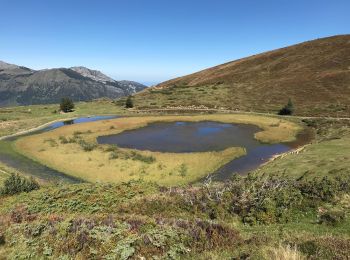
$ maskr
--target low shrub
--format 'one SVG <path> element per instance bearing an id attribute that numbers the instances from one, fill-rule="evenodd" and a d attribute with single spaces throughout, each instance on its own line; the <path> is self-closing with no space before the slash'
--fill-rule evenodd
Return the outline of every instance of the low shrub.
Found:
<path id="1" fill-rule="evenodd" d="M 116 151 L 112 151 L 109 156 L 109 160 L 111 160 L 119 158 L 119 157 Z"/>
<path id="2" fill-rule="evenodd" d="M 75 143 L 79 143 L 81 141 L 81 137 L 80 134 L 74 133 L 73 136 L 68 138 L 64 136 L 60 136 L 59 139 L 61 143 L 62 144 Z"/>
<path id="3" fill-rule="evenodd" d="M 56 147 L 58 145 L 56 141 L 54 139 L 50 138 L 49 139 L 45 139 L 44 142 L 45 143 L 49 143 L 51 147 Z"/>
<path id="4" fill-rule="evenodd" d="M 306 254 L 308 256 L 316 255 L 318 250 L 318 245 L 313 241 L 307 240 L 309 241 L 302 242 L 299 246 L 300 249 L 302 253 Z"/>
<path id="5" fill-rule="evenodd" d="M 68 139 L 64 136 L 60 136 L 59 139 L 61 143 L 61 144 L 65 144 L 69 143 Z"/>
<path id="6" fill-rule="evenodd" d="M 137 160 L 150 164 L 156 161 L 156 159 L 152 156 L 145 156 L 141 154 L 134 151 L 133 152 L 132 150 L 131 155 L 132 160 Z"/>
<path id="7" fill-rule="evenodd" d="M 72 135 L 74 136 L 68 139 L 68 143 L 79 143 L 81 140 L 81 136 L 79 135 Z"/>
<path id="8" fill-rule="evenodd" d="M 221 186 L 204 186 L 194 194 L 190 193 L 183 196 L 186 202 L 184 204 L 192 208 L 195 204 L 195 208 L 207 214 L 209 218 L 216 218 L 217 213 L 235 215 L 239 217 L 243 223 L 251 225 L 260 224 L 286 223 L 292 221 L 298 217 L 294 212 L 310 210 L 314 212 L 319 207 L 327 203 L 333 203 L 336 198 L 349 192 L 349 177 L 335 178 L 329 178 L 306 180 L 283 179 L 277 176 L 263 177 L 249 175 L 246 177 L 241 177 L 237 176 L 231 181 Z M 343 213 L 331 211 L 319 217 L 323 223 L 340 223 L 344 217 Z"/>
<path id="9" fill-rule="evenodd" d="M 179 173 L 181 177 L 185 177 L 187 174 L 188 169 L 187 168 L 186 164 L 181 164 L 180 166 Z"/>
<path id="10" fill-rule="evenodd" d="M 350 245 L 350 239 L 346 237 L 338 236 L 326 235 L 324 236 L 316 237 L 309 239 L 305 241 L 297 241 L 298 245 L 298 249 L 305 255 L 306 255 L 308 259 L 349 259 Z"/>
<path id="11" fill-rule="evenodd" d="M 296 184 L 303 195 L 305 197 L 311 200 L 316 200 L 326 202 L 330 201 L 337 195 L 341 193 L 345 193 L 350 191 L 350 177 L 346 176 L 342 177 L 330 178 L 326 176 L 321 179 L 320 178 L 316 178 L 309 180 L 300 180 L 296 182 Z"/>
<path id="12" fill-rule="evenodd" d="M 119 148 L 115 145 L 108 145 L 110 146 L 106 147 L 104 151 L 107 152 L 116 152 L 118 149 Z"/>
<path id="13" fill-rule="evenodd" d="M 93 143 L 89 143 L 84 140 L 79 140 L 78 144 L 79 144 L 84 151 L 88 152 L 94 150 L 97 146 L 97 145 Z"/>
<path id="14" fill-rule="evenodd" d="M 247 224 L 260 224 L 283 223 L 288 222 L 290 217 L 288 210 L 298 205 L 302 199 L 302 196 L 299 190 L 289 181 L 271 178 L 261 181 L 248 178 L 244 178 L 241 180 L 237 179 L 232 183 L 232 187 L 230 189 L 232 200 L 231 211 L 241 217 L 243 222 Z"/>
<path id="15" fill-rule="evenodd" d="M 320 210 L 319 214 L 318 215 L 318 223 L 323 224 L 334 226 L 339 224 L 343 222 L 345 218 L 345 213 L 343 209 L 339 208 L 333 208 L 335 209 L 324 210 Z"/>
<path id="16" fill-rule="evenodd" d="M 11 195 L 23 192 L 30 192 L 30 191 L 39 189 L 39 184 L 32 178 L 29 179 L 21 176 L 17 174 L 12 174 L 6 179 L 5 180 L 3 186 L 0 190 L 0 194 L 5 195 Z"/>
<path id="17" fill-rule="evenodd" d="M 74 131 L 73 134 L 75 136 L 83 134 L 83 132 L 79 131 Z"/>

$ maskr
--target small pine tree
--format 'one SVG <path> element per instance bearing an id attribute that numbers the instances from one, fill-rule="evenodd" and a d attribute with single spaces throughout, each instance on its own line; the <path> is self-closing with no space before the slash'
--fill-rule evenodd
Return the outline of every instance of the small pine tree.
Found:
<path id="1" fill-rule="evenodd" d="M 289 97 L 288 103 L 277 113 L 280 115 L 292 115 L 294 112 L 294 106 L 291 99 Z"/>
<path id="2" fill-rule="evenodd" d="M 66 112 L 64 113 L 71 112 L 73 110 L 74 106 L 74 105 L 73 101 L 69 98 L 62 98 L 61 100 L 60 107 L 61 111 Z"/>
<path id="3" fill-rule="evenodd" d="M 133 108 L 133 102 L 131 96 L 128 96 L 127 101 L 126 99 L 125 107 L 128 108 Z"/>

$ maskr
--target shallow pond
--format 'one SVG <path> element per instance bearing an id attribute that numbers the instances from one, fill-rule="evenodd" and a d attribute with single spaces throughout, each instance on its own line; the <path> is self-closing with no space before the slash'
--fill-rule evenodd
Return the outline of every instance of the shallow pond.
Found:
<path id="1" fill-rule="evenodd" d="M 216 171 L 212 176 L 214 180 L 224 180 L 230 178 L 233 173 L 238 173 L 243 174 L 255 169 L 267 161 L 274 155 L 288 151 L 297 146 L 302 144 L 299 137 L 298 142 L 274 144 L 265 144 L 258 141 L 253 137 L 255 133 L 261 131 L 257 126 L 244 124 L 234 124 L 206 121 L 200 122 L 167 122 L 153 123 L 141 128 L 125 131 L 119 134 L 97 137 L 98 144 L 114 144 L 123 148 L 129 148 L 152 151 L 182 153 L 191 152 L 220 151 L 230 147 L 244 147 L 248 154 L 237 159 L 233 160 Z"/>
<path id="2" fill-rule="evenodd" d="M 126 131 L 116 135 L 102 136 L 97 138 L 98 143 L 103 144 L 115 144 L 121 147 L 143 150 L 180 153 L 191 152 L 218 151 L 234 146 L 245 147 L 248 154 L 230 162 L 222 167 L 212 174 L 213 179 L 221 181 L 229 179 L 234 173 L 238 173 L 243 174 L 255 169 L 270 159 L 273 155 L 282 153 L 304 144 L 308 142 L 311 138 L 308 134 L 302 133 L 295 142 L 276 144 L 264 144 L 254 139 L 254 133 L 261 131 L 257 126 L 244 124 L 231 124 L 207 121 L 200 122 L 186 122 L 154 123 L 138 129 Z M 18 136 L 8 138 L 0 142 L 0 161 L 18 170 L 40 178 L 46 180 L 51 180 L 55 179 L 70 182 L 81 182 L 81 180 L 52 169 L 30 159 L 16 152 L 12 147 L 14 141 L 18 138 L 25 136 L 53 130 L 66 125 L 83 123 L 116 118 L 119 116 L 96 116 L 94 117 L 84 117 L 67 121 L 53 123 L 43 128 Z"/>

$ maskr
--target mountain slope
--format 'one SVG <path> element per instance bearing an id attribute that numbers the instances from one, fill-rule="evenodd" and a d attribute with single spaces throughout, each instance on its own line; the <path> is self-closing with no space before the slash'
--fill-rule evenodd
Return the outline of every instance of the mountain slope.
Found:
<path id="1" fill-rule="evenodd" d="M 230 62 L 189 75 L 164 82 L 135 96 L 135 104 L 139 107 L 160 107 L 193 106 L 222 107 L 232 109 L 251 111 L 276 112 L 290 97 L 295 105 L 297 114 L 312 115 L 349 115 L 350 111 L 350 34 L 331 37 L 314 40 Z"/>
<path id="2" fill-rule="evenodd" d="M 59 102 L 62 97 L 69 97 L 76 101 L 84 101 L 104 97 L 115 98 L 130 95 L 147 87 L 143 85 L 132 81 L 125 85 L 125 81 L 116 81 L 100 72 L 83 67 L 63 68 L 41 70 L 37 71 L 4 62 L 0 62 L 0 106 L 9 105 L 21 105 L 36 104 L 55 103 Z"/>
<path id="3" fill-rule="evenodd" d="M 96 81 L 105 82 L 103 83 L 110 82 L 114 82 L 115 80 L 105 75 L 99 71 L 86 68 L 86 67 L 79 66 L 77 67 L 71 67 L 70 69 L 80 74 L 85 77 L 87 77 Z"/>

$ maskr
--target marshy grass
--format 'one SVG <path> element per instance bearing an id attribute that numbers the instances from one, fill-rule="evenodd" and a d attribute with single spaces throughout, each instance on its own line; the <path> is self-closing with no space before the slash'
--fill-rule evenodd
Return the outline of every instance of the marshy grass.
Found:
<path id="1" fill-rule="evenodd" d="M 96 144 L 87 142 L 84 140 L 79 140 L 78 144 L 79 144 L 82 149 L 86 152 L 89 152 L 95 149 L 97 146 Z"/>
<path id="2" fill-rule="evenodd" d="M 57 147 L 58 145 L 58 143 L 52 138 L 47 138 L 49 139 L 45 139 L 44 142 L 45 143 L 49 143 L 51 147 Z"/>
<path id="3" fill-rule="evenodd" d="M 232 123 L 253 124 L 259 126 L 262 130 L 256 134 L 255 138 L 261 141 L 274 143 L 293 140 L 301 127 L 294 123 L 274 117 L 266 117 L 254 115 L 238 114 L 231 115 L 225 114 L 214 114 L 212 115 L 184 116 L 153 116 L 120 118 L 74 125 L 64 127 L 48 132 L 19 139 L 16 143 L 17 150 L 35 159 L 48 166 L 74 176 L 90 181 L 120 182 L 135 179 L 143 179 L 153 181 L 166 185 L 182 185 L 203 178 L 231 160 L 245 154 L 245 148 L 233 147 L 220 151 L 214 151 L 190 153 L 164 153 L 121 148 L 114 146 L 96 145 L 96 138 L 103 135 L 116 134 L 126 130 L 139 128 L 155 122 L 164 122 L 185 121 L 189 122 L 210 121 L 216 121 L 226 123 Z M 60 143 L 54 150 L 49 146 L 38 141 L 52 138 Z M 46 149 L 46 153 L 37 153 L 42 148 Z M 158 167 L 160 162 L 163 167 Z M 88 161 L 89 157 L 93 159 Z"/>

